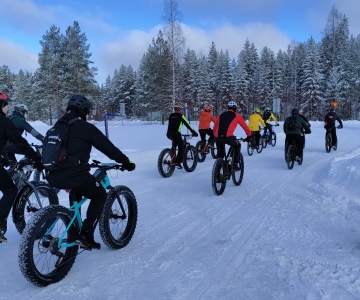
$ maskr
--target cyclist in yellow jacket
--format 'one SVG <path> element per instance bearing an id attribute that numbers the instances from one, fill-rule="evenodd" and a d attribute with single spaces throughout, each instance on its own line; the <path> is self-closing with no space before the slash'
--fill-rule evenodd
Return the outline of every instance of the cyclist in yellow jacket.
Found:
<path id="1" fill-rule="evenodd" d="M 267 130 L 269 130 L 269 134 L 268 137 L 271 138 L 272 127 L 271 123 L 271 119 L 275 121 L 277 127 L 278 126 L 279 126 L 278 122 L 276 118 L 272 112 L 270 107 L 266 107 L 265 111 L 263 115 L 263 120 L 265 121 L 266 125 L 265 129 L 264 130 L 264 137 L 266 136 Z"/>
<path id="2" fill-rule="evenodd" d="M 249 118 L 249 127 L 252 132 L 255 136 L 256 145 L 257 147 L 259 146 L 260 136 L 260 129 L 259 124 L 260 122 L 265 129 L 266 125 L 263 119 L 260 114 L 260 109 L 255 107 L 254 112 Z"/>

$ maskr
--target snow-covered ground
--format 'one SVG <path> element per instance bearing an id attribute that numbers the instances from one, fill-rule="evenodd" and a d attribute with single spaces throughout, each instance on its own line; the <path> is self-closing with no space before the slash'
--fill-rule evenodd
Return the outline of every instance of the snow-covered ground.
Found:
<path id="1" fill-rule="evenodd" d="M 284 136 L 281 127 L 274 127 L 278 140 L 275 147 L 268 146 L 261 154 L 255 153 L 249 158 L 243 143 L 242 151 L 245 161 L 245 171 L 243 183 L 238 188 L 229 181 L 223 196 L 214 196 L 211 185 L 211 173 L 214 161 L 210 156 L 191 173 L 177 169 L 172 177 L 165 179 L 160 176 L 157 169 L 157 159 L 161 149 L 171 146 L 165 135 L 166 126 L 158 124 L 147 125 L 140 122 L 110 124 L 110 139 L 137 164 L 135 172 L 112 173 L 112 185 L 123 184 L 132 189 L 137 198 L 139 211 L 137 229 L 129 245 L 123 249 L 114 251 L 103 245 L 100 251 L 84 252 L 78 256 L 72 269 L 62 281 L 44 288 L 35 287 L 22 276 L 18 263 L 18 248 L 20 237 L 10 220 L 7 235 L 8 243 L 0 244 L 0 299 L 79 299 L 261 299 L 265 300 L 316 299 L 360 299 L 360 123 L 356 121 L 346 121 L 342 130 L 338 130 L 338 150 L 325 153 L 324 130 L 321 122 L 312 122 L 312 134 L 307 136 L 303 165 L 295 165 L 293 170 L 288 170 L 283 156 Z M 102 161 L 110 161 L 94 148 L 92 158 Z M 33 126 L 44 134 L 49 126 L 36 121 Z M 68 206 L 67 194 L 61 190 L 59 195 L 61 204 Z M 245 135 L 240 128 L 236 132 L 239 137 Z M 104 132 L 103 124 L 99 122 L 98 127 Z M 94 239 L 101 241 L 97 231 Z M 34 141 L 29 135 L 27 140 Z M 197 137 L 191 143 L 196 144 Z"/>

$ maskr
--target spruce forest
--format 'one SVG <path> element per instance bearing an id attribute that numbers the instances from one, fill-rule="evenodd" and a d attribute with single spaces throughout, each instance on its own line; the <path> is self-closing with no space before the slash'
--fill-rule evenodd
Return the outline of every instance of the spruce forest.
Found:
<path id="1" fill-rule="evenodd" d="M 165 120 L 171 111 L 174 103 L 187 104 L 190 116 L 196 116 L 204 105 L 212 105 L 214 114 L 218 115 L 226 109 L 226 104 L 231 100 L 236 101 L 241 110 L 242 115 L 247 118 L 256 106 L 262 110 L 268 106 L 272 107 L 273 98 L 281 98 L 281 111 L 278 117 L 282 120 L 288 115 L 293 107 L 300 108 L 309 120 L 322 120 L 329 108 L 332 101 L 339 101 L 338 113 L 342 119 L 358 119 L 360 100 L 360 35 L 355 37 L 349 34 L 348 18 L 333 6 L 328 16 L 321 39 L 318 43 L 311 37 L 304 43 L 294 41 L 288 46 L 286 51 L 280 50 L 276 53 L 267 47 L 258 50 L 250 40 L 239 46 L 239 53 L 236 58 L 230 58 L 227 50 L 217 49 L 215 41 L 210 45 L 207 54 L 197 53 L 191 49 L 191 45 L 186 46 L 181 27 L 181 15 L 174 0 L 164 0 L 164 26 L 153 39 L 136 70 L 131 65 L 127 66 L 115 61 L 113 65 L 118 66 L 112 75 L 108 75 L 104 83 L 99 84 L 94 78 L 98 71 L 92 64 L 90 48 L 85 34 L 76 20 L 67 28 L 64 35 L 54 24 L 44 34 L 40 42 L 42 49 L 38 56 L 39 68 L 33 73 L 21 71 L 17 74 L 13 74 L 7 65 L 0 66 L 0 91 L 7 93 L 15 103 L 23 103 L 29 106 L 30 112 L 29 119 L 46 121 L 51 124 L 56 117 L 63 114 L 70 94 L 84 94 L 93 102 L 93 118 L 100 120 L 104 113 L 119 113 L 120 103 L 125 103 L 126 116 L 130 118 L 149 119 L 149 112 L 160 112 Z"/>

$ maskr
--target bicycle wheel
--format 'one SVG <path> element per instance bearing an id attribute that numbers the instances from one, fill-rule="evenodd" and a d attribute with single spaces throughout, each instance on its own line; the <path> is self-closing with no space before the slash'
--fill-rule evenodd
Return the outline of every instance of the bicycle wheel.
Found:
<path id="1" fill-rule="evenodd" d="M 301 157 L 300 156 L 300 161 L 298 161 L 298 165 L 302 165 L 303 161 L 303 153 Z"/>
<path id="2" fill-rule="evenodd" d="M 330 153 L 331 151 L 331 146 L 332 148 L 331 141 L 331 136 L 327 133 L 326 132 L 325 141 L 325 148 L 327 153 Z"/>
<path id="3" fill-rule="evenodd" d="M 33 180 L 37 181 L 41 181 L 45 179 L 44 178 L 43 173 L 36 169 L 33 172 Z M 59 193 L 60 189 L 53 187 L 52 187 L 57 194 Z"/>
<path id="4" fill-rule="evenodd" d="M 72 216 L 70 211 L 66 208 L 59 205 L 52 205 L 44 208 L 35 213 L 33 217 L 26 227 L 22 236 L 19 247 L 18 260 L 21 272 L 27 280 L 36 285 L 41 286 L 45 286 L 62 280 L 70 270 L 75 261 L 78 250 L 78 246 L 63 248 L 58 248 L 58 241 L 70 223 Z M 75 241 L 78 234 L 78 231 L 75 226 L 71 226 L 63 237 L 64 241 Z M 49 227 L 52 227 L 50 232 L 46 232 Z M 48 233 L 44 236 L 45 232 Z"/>
<path id="5" fill-rule="evenodd" d="M 251 142 L 248 142 L 247 145 L 247 152 L 249 156 L 252 156 L 254 151 L 251 145 Z"/>
<path id="6" fill-rule="evenodd" d="M 286 159 L 287 163 L 288 169 L 292 169 L 294 165 L 295 157 L 295 150 L 294 145 L 290 145 L 288 146 L 287 155 L 287 161 Z"/>
<path id="7" fill-rule="evenodd" d="M 241 183 L 243 179 L 244 171 L 244 162 L 242 153 L 241 152 L 239 158 L 240 166 L 240 170 L 233 170 L 232 173 L 232 179 L 233 183 L 235 186 L 239 186 Z"/>
<path id="8" fill-rule="evenodd" d="M 271 145 L 274 147 L 276 144 L 276 134 L 277 133 L 273 132 L 271 134 Z"/>
<path id="9" fill-rule="evenodd" d="M 193 146 L 189 146 L 185 148 L 183 160 L 184 169 L 188 172 L 193 172 L 195 169 L 197 165 L 197 152 L 195 147 Z"/>
<path id="10" fill-rule="evenodd" d="M 261 153 L 263 149 L 263 140 L 261 136 L 260 137 L 259 144 L 257 150 L 258 153 Z"/>
<path id="11" fill-rule="evenodd" d="M 158 169 L 158 170 L 161 176 L 165 178 L 169 177 L 174 173 L 175 167 L 176 166 L 171 165 L 171 162 L 173 158 L 175 155 L 174 150 L 170 149 L 171 148 L 167 148 L 163 150 L 162 150 L 158 158 L 158 163 L 157 161 Z"/>
<path id="12" fill-rule="evenodd" d="M 210 147 L 210 152 L 213 159 L 217 159 L 218 155 L 218 151 L 217 150 L 215 142 L 211 148 Z"/>
<path id="13" fill-rule="evenodd" d="M 303 134 L 303 150 L 305 147 L 305 140 L 306 142 L 305 134 Z"/>
<path id="14" fill-rule="evenodd" d="M 267 146 L 267 139 L 265 135 L 264 136 L 263 134 L 262 139 L 263 148 L 266 148 Z"/>
<path id="15" fill-rule="evenodd" d="M 196 146 L 197 154 L 197 158 L 198 162 L 204 162 L 206 158 L 205 147 L 206 143 L 203 141 L 201 140 L 197 142 Z"/>
<path id="16" fill-rule="evenodd" d="M 59 204 L 59 200 L 56 193 L 46 182 L 42 182 L 32 181 L 31 183 L 34 185 L 39 197 L 39 202 L 36 196 L 35 191 L 28 185 L 21 189 L 17 196 L 13 210 L 13 220 L 16 228 L 20 234 L 22 234 L 27 222 L 31 219 L 34 214 L 35 213 L 46 206 Z"/>
<path id="17" fill-rule="evenodd" d="M 218 158 L 215 162 L 213 167 L 212 174 L 212 188 L 215 194 L 216 195 L 220 195 L 224 192 L 226 185 L 225 173 L 226 173 L 224 160 L 222 158 Z"/>
<path id="18" fill-rule="evenodd" d="M 102 215 L 99 221 L 99 231 L 104 244 L 113 249 L 119 249 L 125 247 L 130 241 L 135 231 L 137 223 L 138 209 L 136 199 L 132 191 L 126 186 L 119 185 L 109 191 Z"/>

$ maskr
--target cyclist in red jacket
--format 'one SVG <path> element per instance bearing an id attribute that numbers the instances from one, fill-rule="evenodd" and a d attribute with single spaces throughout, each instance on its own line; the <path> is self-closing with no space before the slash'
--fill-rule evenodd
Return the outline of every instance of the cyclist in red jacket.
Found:
<path id="1" fill-rule="evenodd" d="M 236 112 L 237 106 L 233 100 L 228 103 L 228 110 L 220 115 L 216 120 L 214 126 L 214 134 L 218 151 L 218 158 L 223 158 L 225 155 L 225 144 L 235 147 L 234 164 L 234 170 L 240 170 L 239 162 L 240 150 L 240 143 L 234 135 L 234 131 L 237 125 L 240 125 L 246 133 L 247 137 L 245 141 L 247 142 L 251 140 L 251 136 L 252 134 L 248 126 L 243 118 L 240 114 Z"/>

